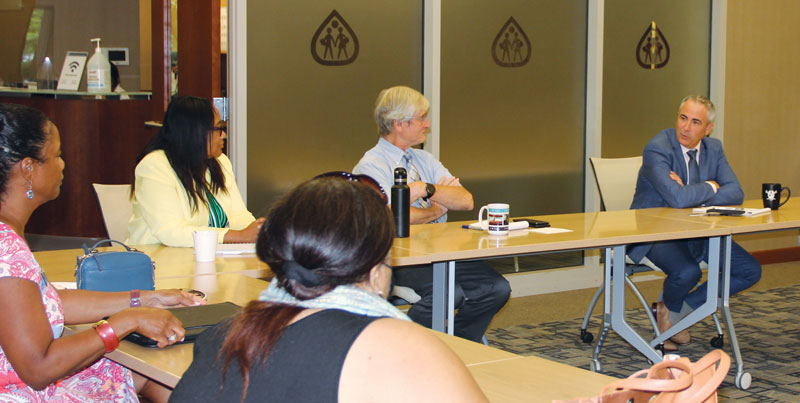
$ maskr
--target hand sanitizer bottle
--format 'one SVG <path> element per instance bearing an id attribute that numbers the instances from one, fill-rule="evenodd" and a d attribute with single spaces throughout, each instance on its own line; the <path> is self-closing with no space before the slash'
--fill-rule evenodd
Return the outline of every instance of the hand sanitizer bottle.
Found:
<path id="1" fill-rule="evenodd" d="M 95 51 L 87 63 L 87 88 L 88 92 L 111 92 L 110 63 L 103 54 L 100 47 L 100 38 L 94 38 L 90 40 L 96 43 Z"/>

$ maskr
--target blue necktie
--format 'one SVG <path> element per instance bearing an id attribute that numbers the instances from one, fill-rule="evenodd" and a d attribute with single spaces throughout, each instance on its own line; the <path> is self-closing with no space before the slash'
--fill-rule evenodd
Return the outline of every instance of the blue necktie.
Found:
<path id="1" fill-rule="evenodd" d="M 402 159 L 405 166 L 408 172 L 408 182 L 409 184 L 417 181 L 421 181 L 421 177 L 415 165 L 412 160 L 411 152 L 407 149 Z M 430 203 L 427 201 L 420 198 L 419 200 L 421 208 L 426 208 L 430 207 Z"/>
<path id="2" fill-rule="evenodd" d="M 697 150 L 695 149 L 687 151 L 688 157 L 689 155 L 688 170 L 689 184 L 701 183 L 699 171 L 699 166 L 696 159 Z"/>

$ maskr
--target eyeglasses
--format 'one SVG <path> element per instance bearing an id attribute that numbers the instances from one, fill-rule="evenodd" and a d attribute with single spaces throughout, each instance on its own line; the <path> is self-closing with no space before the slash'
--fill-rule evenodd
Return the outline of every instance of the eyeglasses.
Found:
<path id="1" fill-rule="evenodd" d="M 358 174 L 354 174 L 342 171 L 334 171 L 321 174 L 315 177 L 314 179 L 330 177 L 337 178 L 362 183 L 376 191 L 383 201 L 384 203 L 388 203 L 388 197 L 378 182 L 368 175 Z"/>
<path id="2" fill-rule="evenodd" d="M 409 121 L 413 120 L 417 120 L 421 123 L 423 123 L 430 120 L 427 113 L 419 117 L 413 116 L 409 119 Z"/>
<path id="3" fill-rule="evenodd" d="M 212 132 L 217 135 L 222 136 L 224 132 L 225 134 L 227 130 L 225 127 L 214 127 L 213 129 L 212 127 Z"/>

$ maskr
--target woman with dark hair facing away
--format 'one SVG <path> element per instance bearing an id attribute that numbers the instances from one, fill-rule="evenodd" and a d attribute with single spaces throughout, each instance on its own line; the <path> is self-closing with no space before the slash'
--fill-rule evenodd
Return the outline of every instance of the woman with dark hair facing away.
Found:
<path id="1" fill-rule="evenodd" d="M 412 322 L 385 299 L 390 289 L 391 268 L 386 264 L 394 236 L 391 212 L 377 192 L 366 185 L 372 178 L 342 173 L 342 177 L 322 177 L 301 184 L 273 206 L 256 242 L 257 256 L 269 265 L 276 276 L 257 301 L 252 301 L 236 316 L 203 333 L 195 344 L 193 362 L 174 390 L 170 400 L 176 402 L 316 402 L 429 401 L 479 402 L 488 401 L 460 359 L 430 331 Z"/>
<path id="2" fill-rule="evenodd" d="M 165 114 L 162 127 L 145 148 L 139 157 L 134 172 L 131 193 L 133 204 L 133 215 L 129 224 L 129 244 L 161 243 L 168 246 L 183 247 L 193 247 L 193 232 L 197 230 L 218 230 L 218 243 L 243 243 L 254 242 L 263 218 L 257 220 L 247 209 L 236 184 L 230 160 L 222 152 L 227 135 L 219 114 L 208 100 L 189 96 L 174 98 L 170 103 Z"/>
<path id="3" fill-rule="evenodd" d="M 82 290 L 57 290 L 47 279 L 24 240 L 24 228 L 36 207 L 59 196 L 65 164 L 61 157 L 61 143 L 58 129 L 41 111 L 25 106 L 0 103 L 0 310 L 4 322 L 0 326 L 0 402 L 41 402 L 138 401 L 137 392 L 154 401 L 166 401 L 169 390 L 103 357 L 104 353 L 114 351 L 121 338 L 135 331 L 158 341 L 159 348 L 173 344 L 182 338 L 185 332 L 180 321 L 168 311 L 156 308 L 205 303 L 189 294 L 178 290 L 118 292 L 98 292 Z M 68 336 L 63 335 L 65 325 L 84 323 L 98 321 L 93 328 Z"/>

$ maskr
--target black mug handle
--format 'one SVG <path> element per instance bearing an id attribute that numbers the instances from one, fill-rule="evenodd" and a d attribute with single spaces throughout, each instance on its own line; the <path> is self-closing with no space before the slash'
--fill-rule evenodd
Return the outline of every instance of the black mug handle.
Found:
<path id="1" fill-rule="evenodd" d="M 791 195 L 791 192 L 789 188 L 787 187 L 782 187 L 779 192 L 783 192 L 784 190 L 788 193 L 787 194 L 786 200 L 779 204 L 779 207 L 783 206 L 789 199 Z"/>

